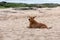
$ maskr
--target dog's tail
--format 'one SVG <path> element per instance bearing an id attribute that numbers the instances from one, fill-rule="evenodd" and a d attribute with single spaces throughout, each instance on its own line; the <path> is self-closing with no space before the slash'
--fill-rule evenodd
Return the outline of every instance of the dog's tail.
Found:
<path id="1" fill-rule="evenodd" d="M 46 29 L 51 29 L 53 27 L 49 27 Z"/>

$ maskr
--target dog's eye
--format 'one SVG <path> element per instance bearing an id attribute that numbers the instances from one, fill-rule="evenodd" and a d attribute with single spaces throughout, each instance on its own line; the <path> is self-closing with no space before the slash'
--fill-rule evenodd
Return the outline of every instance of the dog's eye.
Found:
<path id="1" fill-rule="evenodd" d="M 29 18 L 29 20 L 30 20 L 30 19 Z"/>

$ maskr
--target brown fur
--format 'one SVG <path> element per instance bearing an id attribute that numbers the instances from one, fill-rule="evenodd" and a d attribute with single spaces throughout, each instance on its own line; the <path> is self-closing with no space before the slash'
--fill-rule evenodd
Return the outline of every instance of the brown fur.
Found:
<path id="1" fill-rule="evenodd" d="M 48 28 L 46 25 L 42 23 L 39 23 L 33 19 L 36 17 L 29 17 L 29 19 L 28 19 L 30 23 L 29 28 Z"/>

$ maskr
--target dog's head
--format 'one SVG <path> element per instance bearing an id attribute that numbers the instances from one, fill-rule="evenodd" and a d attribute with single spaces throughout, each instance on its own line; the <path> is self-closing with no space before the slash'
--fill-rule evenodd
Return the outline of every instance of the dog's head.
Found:
<path id="1" fill-rule="evenodd" d="M 28 20 L 31 22 L 33 21 L 36 16 L 32 17 L 30 15 Z"/>

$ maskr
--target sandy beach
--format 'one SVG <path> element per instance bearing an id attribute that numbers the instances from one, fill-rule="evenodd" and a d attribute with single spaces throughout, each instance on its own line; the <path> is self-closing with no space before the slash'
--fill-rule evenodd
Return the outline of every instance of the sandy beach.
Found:
<path id="1" fill-rule="evenodd" d="M 60 7 L 55 7 L 57 8 L 38 8 L 35 10 L 14 10 L 13 8 L 1 9 L 0 10 L 0 40 L 60 40 Z M 30 29 L 28 28 L 29 24 L 29 20 L 28 22 L 29 16 L 36 16 L 35 20 L 38 22 L 40 22 L 46 24 L 48 27 L 52 27 L 52 29 Z"/>

